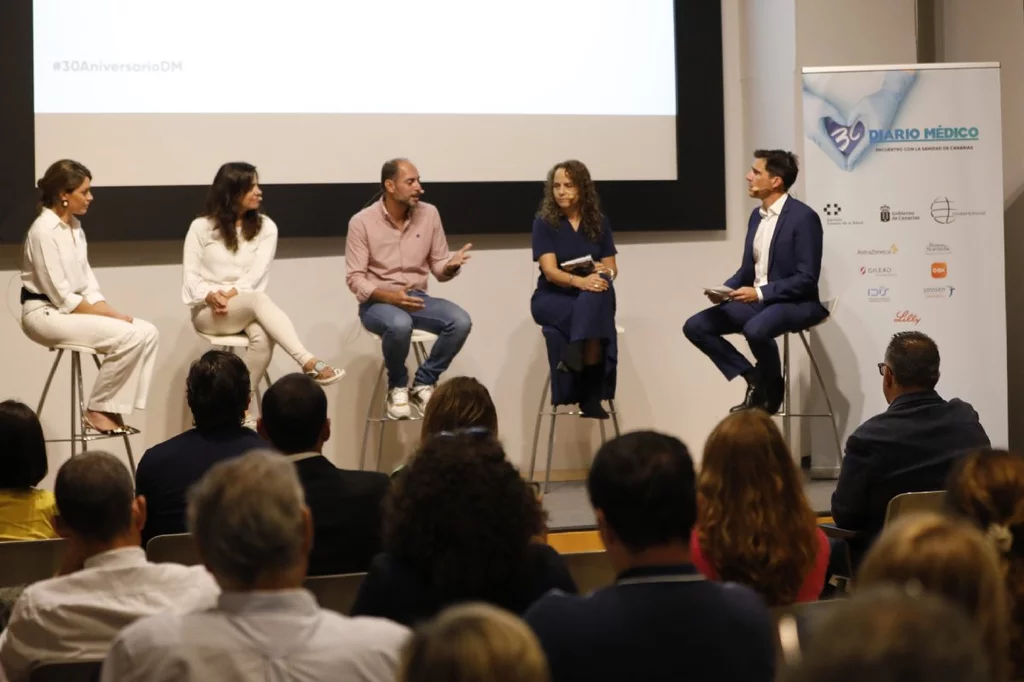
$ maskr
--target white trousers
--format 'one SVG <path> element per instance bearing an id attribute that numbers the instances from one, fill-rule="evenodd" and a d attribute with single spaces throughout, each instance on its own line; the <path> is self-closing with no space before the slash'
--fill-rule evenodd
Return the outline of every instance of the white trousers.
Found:
<path id="1" fill-rule="evenodd" d="M 264 292 L 244 292 L 230 298 L 226 314 L 218 315 L 207 305 L 195 308 L 192 315 L 193 326 L 201 333 L 213 335 L 224 335 L 244 333 L 249 337 L 248 348 L 243 358 L 250 374 L 251 389 L 255 392 L 271 360 L 274 343 L 278 344 L 301 366 L 314 357 L 302 344 L 292 323 L 286 314 Z"/>
<path id="2" fill-rule="evenodd" d="M 131 323 L 109 317 L 87 314 L 66 314 L 44 301 L 28 301 L 22 307 L 22 325 L 26 333 L 33 341 L 49 347 L 60 344 L 70 344 L 94 349 L 104 357 L 87 405 L 90 410 L 120 414 L 129 414 L 135 409 L 145 408 L 158 345 L 158 331 L 151 323 L 137 318 Z"/>

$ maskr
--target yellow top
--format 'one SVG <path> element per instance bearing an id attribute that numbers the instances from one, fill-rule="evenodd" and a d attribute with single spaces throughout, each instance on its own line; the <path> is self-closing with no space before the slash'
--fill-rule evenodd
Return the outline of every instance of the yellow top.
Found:
<path id="1" fill-rule="evenodd" d="M 45 539 L 58 537 L 54 525 L 54 518 L 57 512 L 55 498 L 52 492 L 37 489 L 27 490 L 0 490 L 0 541 Z"/>

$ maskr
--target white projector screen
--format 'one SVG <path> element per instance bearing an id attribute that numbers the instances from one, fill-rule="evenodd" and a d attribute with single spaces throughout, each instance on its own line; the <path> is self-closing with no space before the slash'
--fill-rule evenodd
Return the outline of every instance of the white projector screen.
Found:
<path id="1" fill-rule="evenodd" d="M 400 155 L 415 160 L 425 180 L 447 182 L 537 181 L 555 161 L 582 158 L 599 180 L 673 180 L 677 178 L 675 42 L 673 0 L 289 0 L 177 0 L 170 2 L 151 0 L 33 0 L 35 148 L 37 178 L 51 161 L 70 156 L 91 168 L 99 186 L 205 185 L 225 160 L 246 160 L 259 166 L 265 184 L 376 183 L 383 160 Z"/>

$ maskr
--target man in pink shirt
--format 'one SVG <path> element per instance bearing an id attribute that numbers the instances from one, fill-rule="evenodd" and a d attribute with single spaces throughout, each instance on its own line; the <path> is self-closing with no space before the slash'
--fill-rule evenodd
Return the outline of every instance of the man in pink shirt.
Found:
<path id="1" fill-rule="evenodd" d="M 469 315 L 455 303 L 427 295 L 428 276 L 431 272 L 441 282 L 452 279 L 470 257 L 468 244 L 455 253 L 450 253 L 437 208 L 420 200 L 423 192 L 417 168 L 407 159 L 392 159 L 383 165 L 381 174 L 382 200 L 360 211 L 350 220 L 346 245 L 346 282 L 359 301 L 360 320 L 367 330 L 380 336 L 388 377 L 387 415 L 394 420 L 411 417 L 407 361 L 413 328 L 428 331 L 439 336 L 428 357 L 416 372 L 410 397 L 421 411 L 429 400 L 441 373 L 445 371 L 464 344 L 472 325 Z"/>

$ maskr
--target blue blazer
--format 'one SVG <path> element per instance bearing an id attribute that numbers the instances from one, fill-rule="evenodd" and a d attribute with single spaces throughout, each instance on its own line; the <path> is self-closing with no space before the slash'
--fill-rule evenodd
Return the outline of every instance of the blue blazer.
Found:
<path id="1" fill-rule="evenodd" d="M 819 300 L 818 283 L 821 269 L 823 234 L 821 220 L 813 209 L 790 195 L 785 202 L 778 219 L 769 250 L 768 283 L 762 288 L 763 302 L 768 305 L 776 303 L 807 303 L 808 324 L 816 323 L 828 315 Z M 724 283 L 733 289 L 754 284 L 755 268 L 753 252 L 754 240 L 760 220 L 759 210 L 755 209 L 750 216 L 741 266 L 737 272 Z"/>

